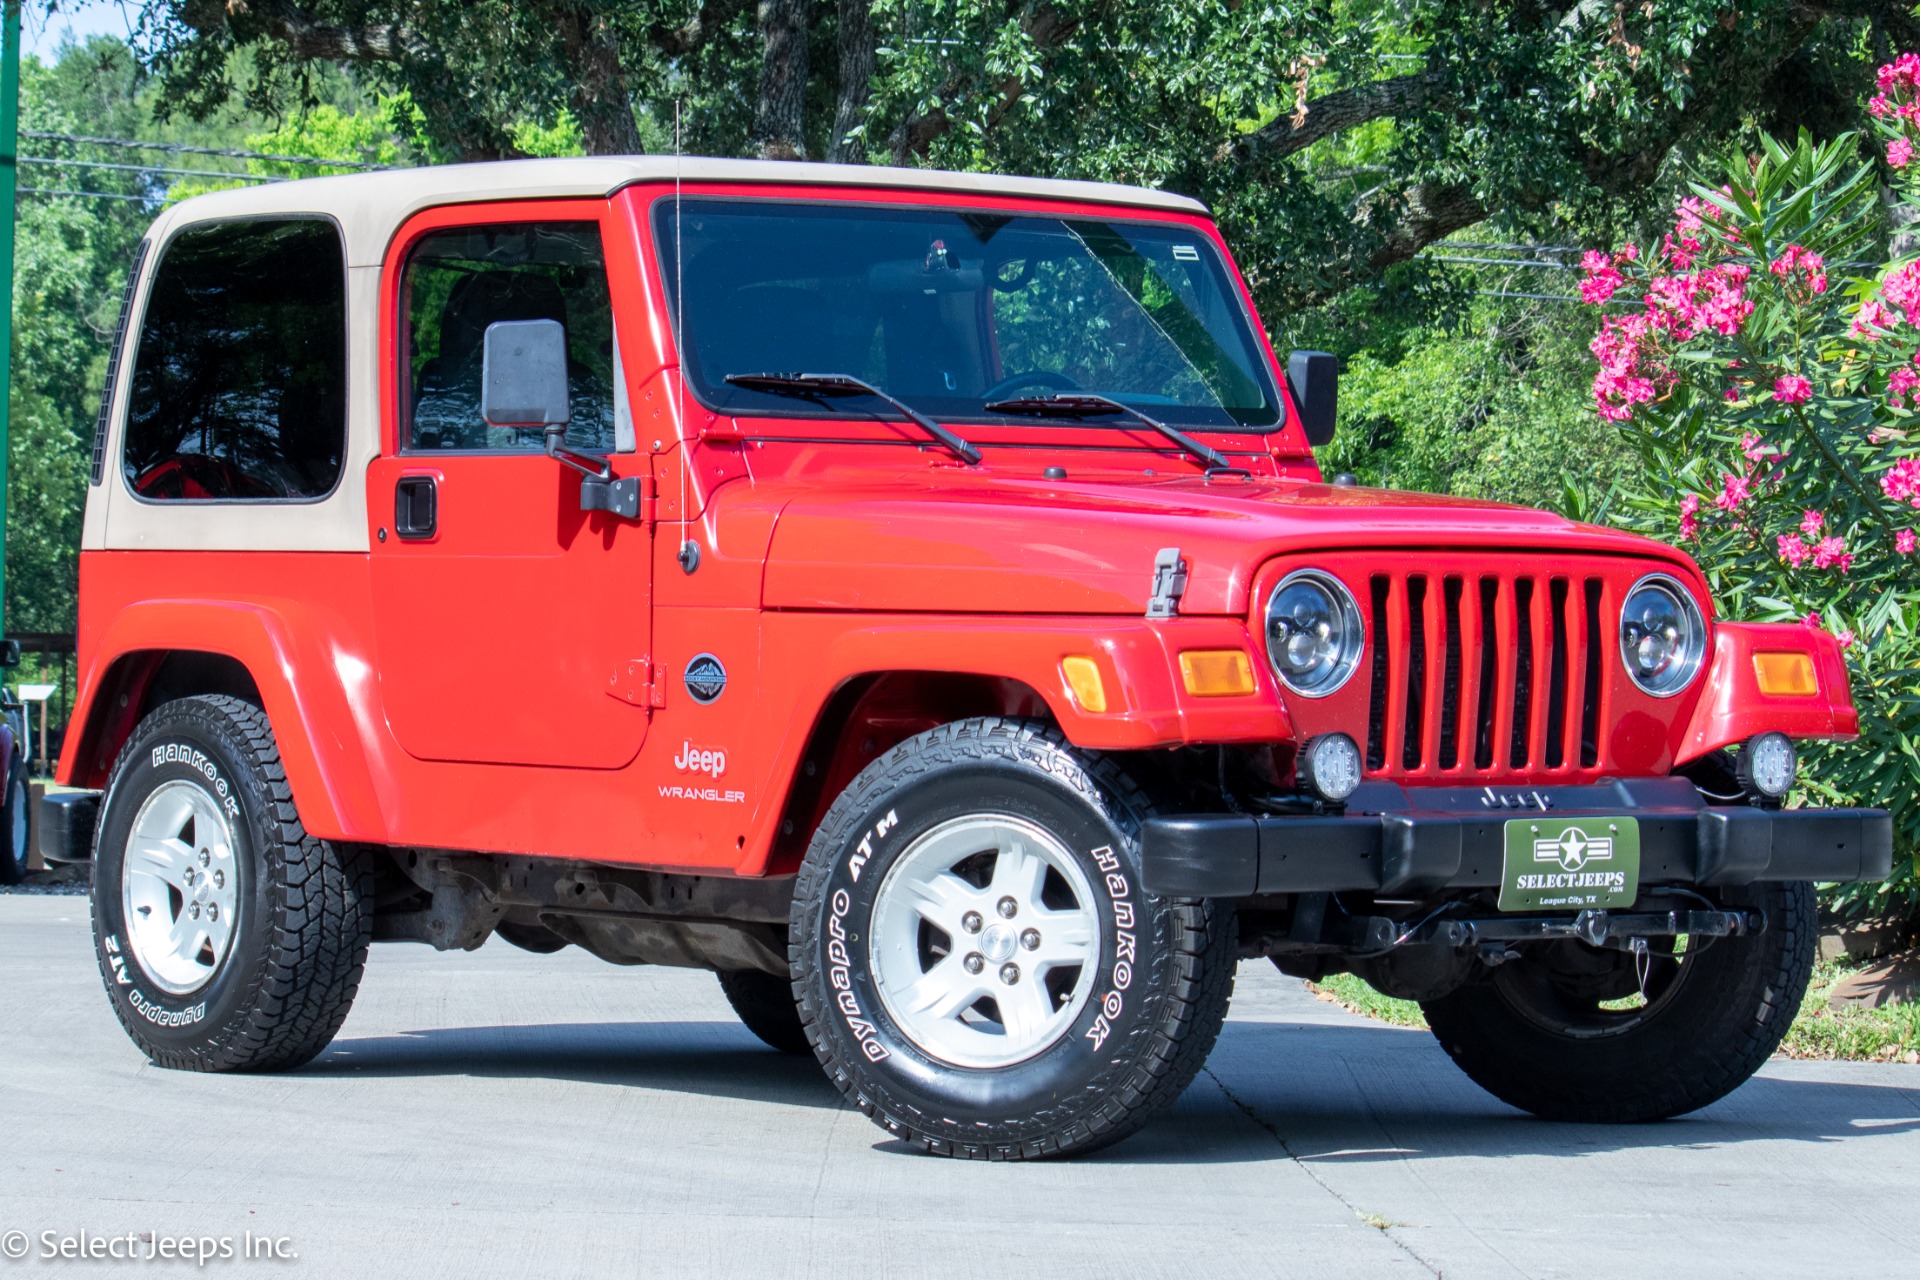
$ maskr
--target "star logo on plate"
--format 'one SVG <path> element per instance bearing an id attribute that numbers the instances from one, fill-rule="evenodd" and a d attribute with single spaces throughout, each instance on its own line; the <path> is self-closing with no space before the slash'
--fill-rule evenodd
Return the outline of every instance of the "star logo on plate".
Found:
<path id="1" fill-rule="evenodd" d="M 1534 841 L 1534 861 L 1556 863 L 1565 871 L 1574 872 L 1591 862 L 1612 860 L 1613 854 L 1613 840 L 1609 837 L 1590 837 L 1578 827 L 1569 827 L 1559 836 L 1552 839 L 1543 839 Z"/>

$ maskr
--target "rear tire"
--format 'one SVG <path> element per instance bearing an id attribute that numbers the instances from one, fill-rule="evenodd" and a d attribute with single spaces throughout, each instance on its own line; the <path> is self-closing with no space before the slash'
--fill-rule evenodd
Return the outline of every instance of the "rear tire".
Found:
<path id="1" fill-rule="evenodd" d="M 31 856 L 28 840 L 29 826 L 28 815 L 29 795 L 27 767 L 23 760 L 15 759 L 8 772 L 4 793 L 0 798 L 0 884 L 22 884 L 28 875 Z"/>
<path id="2" fill-rule="evenodd" d="M 143 719 L 114 766 L 98 820 L 92 899 L 96 954 L 113 1008 L 130 1037 L 157 1066 L 198 1071 L 275 1070 L 301 1065 L 325 1048 L 347 1015 L 363 970 L 372 931 L 374 865 L 362 851 L 313 838 L 301 825 L 268 719 L 258 707 L 229 696 L 202 696 L 164 703 Z"/>
<path id="3" fill-rule="evenodd" d="M 757 970 L 717 972 L 719 983 L 730 1004 L 746 1028 L 767 1045 L 783 1053 L 794 1055 L 807 1055 L 813 1052 L 802 1022 L 791 981 Z"/>
<path id="4" fill-rule="evenodd" d="M 1125 1138 L 1179 1096 L 1202 1066 L 1224 1022 L 1236 964 L 1231 905 L 1154 897 L 1142 890 L 1137 837 L 1146 799 L 1113 761 L 1079 752 L 1054 728 L 1020 720 L 976 719 L 944 725 L 900 744 L 867 767 L 832 805 L 812 841 L 796 884 L 790 957 L 806 1031 L 829 1076 L 854 1105 L 902 1142 L 934 1154 L 974 1159 L 1031 1159 L 1087 1152 Z"/>
<path id="5" fill-rule="evenodd" d="M 1590 1123 L 1633 1123 L 1665 1119 L 1710 1105 L 1746 1081 L 1776 1049 L 1800 1007 L 1815 955 L 1815 900 L 1810 883 L 1768 883 L 1724 891 L 1725 905 L 1765 912 L 1768 928 L 1758 935 L 1697 940 L 1677 957 L 1656 949 L 1649 958 L 1645 1005 L 1630 1010 L 1604 1007 L 1637 1001 L 1640 983 L 1629 956 L 1568 941 L 1527 945 L 1520 960 L 1510 961 L 1439 1000 L 1422 1003 L 1430 1027 L 1450 1056 L 1477 1084 L 1507 1103 L 1546 1119 Z"/>

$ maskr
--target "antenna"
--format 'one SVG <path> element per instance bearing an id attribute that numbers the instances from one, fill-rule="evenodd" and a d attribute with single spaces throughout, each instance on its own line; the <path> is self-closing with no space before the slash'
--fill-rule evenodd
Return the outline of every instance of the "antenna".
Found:
<path id="1" fill-rule="evenodd" d="M 680 444 L 682 541 L 676 557 L 685 574 L 691 574 L 698 568 L 699 548 L 691 536 L 691 517 L 689 503 L 689 473 L 692 465 L 691 442 L 686 436 L 686 420 L 684 408 L 686 369 L 685 347 L 682 206 L 682 101 L 676 97 L 674 135 L 675 173 L 674 218 L 675 240 L 675 333 L 677 368 L 674 382 L 676 429 Z"/>

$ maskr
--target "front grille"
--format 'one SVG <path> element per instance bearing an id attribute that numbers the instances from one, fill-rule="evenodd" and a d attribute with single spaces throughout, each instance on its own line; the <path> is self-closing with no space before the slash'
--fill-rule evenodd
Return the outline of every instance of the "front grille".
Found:
<path id="1" fill-rule="evenodd" d="M 1372 649 L 1366 751 L 1367 772 L 1407 777 L 1594 772 L 1604 770 L 1601 702 L 1608 683 L 1602 666 L 1614 662 L 1610 579 L 1620 572 L 1540 573 L 1470 569 L 1371 575 L 1364 600 Z"/>

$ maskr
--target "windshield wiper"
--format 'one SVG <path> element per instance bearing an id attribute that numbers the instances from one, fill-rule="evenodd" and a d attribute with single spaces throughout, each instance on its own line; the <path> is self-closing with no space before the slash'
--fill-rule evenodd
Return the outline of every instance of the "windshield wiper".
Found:
<path id="1" fill-rule="evenodd" d="M 1226 456 L 1177 429 L 1117 400 L 1091 393 L 1072 393 L 1038 397 L 1019 397 L 987 404 L 983 407 L 990 412 L 1025 416 L 1078 418 L 1125 414 L 1152 429 L 1206 465 L 1210 469 L 1236 470 Z"/>
<path id="2" fill-rule="evenodd" d="M 850 375 L 811 373 L 728 374 L 723 381 L 747 390 L 770 394 L 820 399 L 866 396 L 878 398 L 891 406 L 966 463 L 977 466 L 983 456 L 975 446 L 915 409 L 876 387 Z"/>

